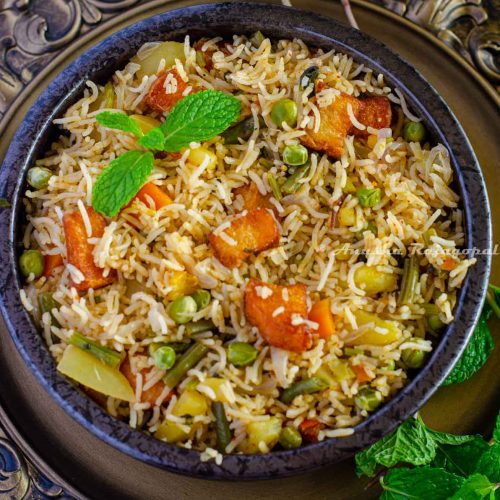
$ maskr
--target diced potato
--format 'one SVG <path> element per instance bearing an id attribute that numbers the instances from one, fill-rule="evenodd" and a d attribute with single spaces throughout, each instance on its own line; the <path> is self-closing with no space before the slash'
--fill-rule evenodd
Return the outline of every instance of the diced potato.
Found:
<path id="1" fill-rule="evenodd" d="M 234 393 L 231 385 L 228 380 L 221 378 L 211 377 L 207 377 L 205 381 L 200 384 L 198 384 L 197 389 L 201 386 L 206 386 L 213 390 L 215 394 L 215 400 L 220 402 L 227 403 L 234 401 Z"/>
<path id="2" fill-rule="evenodd" d="M 190 150 L 188 157 L 188 162 L 192 164 L 198 168 L 203 162 L 208 161 L 206 169 L 213 170 L 217 165 L 217 158 L 215 154 L 206 147 L 200 147 Z"/>
<path id="3" fill-rule="evenodd" d="M 243 200 L 243 209 L 247 210 L 251 210 L 257 208 L 269 208 L 276 212 L 276 207 L 270 202 L 268 196 L 262 195 L 259 190 L 255 183 L 251 182 L 251 183 L 239 187 L 233 190 L 234 197 L 241 196 Z"/>
<path id="4" fill-rule="evenodd" d="M 319 108 L 319 111 L 321 120 L 319 129 L 316 133 L 313 129 L 307 129 L 306 134 L 300 138 L 301 142 L 306 146 L 318 151 L 324 152 L 335 158 L 339 158 L 344 152 L 344 140 L 353 126 L 348 111 L 349 104 L 355 117 L 357 115 L 361 106 L 359 99 L 347 94 L 341 93 L 328 107 Z"/>
<path id="5" fill-rule="evenodd" d="M 358 121 L 367 127 L 371 127 L 377 129 L 388 128 L 391 126 L 392 116 L 392 111 L 390 102 L 388 98 L 384 96 L 369 96 L 371 97 L 359 98 L 360 107 L 359 112 L 357 117 Z M 352 126 L 351 133 L 358 137 L 366 137 L 369 135 L 367 130 L 361 130 Z"/>
<path id="6" fill-rule="evenodd" d="M 181 62 L 185 62 L 184 44 L 180 42 L 167 41 L 161 43 L 156 47 L 147 52 L 146 56 L 141 60 L 138 56 L 134 56 L 131 61 L 132 62 L 140 65 L 140 68 L 137 72 L 137 76 L 141 79 L 146 75 L 148 76 L 156 74 L 162 59 L 165 59 L 165 69 L 171 68 L 175 63 L 175 59 L 179 59 Z"/>
<path id="7" fill-rule="evenodd" d="M 135 119 L 143 133 L 146 134 L 152 130 L 152 129 L 157 127 L 161 125 L 161 122 L 155 118 L 146 115 L 132 114 L 131 118 Z"/>
<path id="8" fill-rule="evenodd" d="M 145 98 L 145 103 L 152 109 L 161 113 L 170 111 L 178 101 L 184 97 L 184 93 L 188 87 L 188 83 L 184 82 L 175 68 L 171 70 L 160 74 L 151 87 Z M 175 91 L 172 86 L 172 92 L 167 93 L 165 86 L 165 81 L 169 75 L 173 86 L 175 80 Z"/>
<path id="9" fill-rule="evenodd" d="M 210 233 L 209 238 L 209 242 L 218 260 L 225 266 L 230 268 L 237 267 L 251 255 L 273 247 L 277 246 L 280 236 L 278 226 L 272 214 L 267 210 L 263 208 L 257 208 L 249 211 L 246 215 L 238 217 L 231 221 L 230 226 L 224 230 L 226 237 L 233 241 L 228 241 L 215 232 Z"/>
<path id="10" fill-rule="evenodd" d="M 248 454 L 261 453 L 259 446 L 261 442 L 265 444 L 270 451 L 278 442 L 282 426 L 281 420 L 277 417 L 271 417 L 267 420 L 263 421 L 253 421 L 248 423 L 246 428 L 247 432 L 247 438 L 241 446 L 240 450 Z"/>
<path id="11" fill-rule="evenodd" d="M 303 323 L 294 319 L 307 319 L 307 287 L 301 284 L 286 286 L 275 285 L 257 280 L 252 278 L 245 287 L 244 300 L 245 313 L 248 321 L 258 329 L 261 336 L 272 346 L 291 351 L 300 353 L 310 348 L 312 343 L 311 334 L 308 327 Z M 270 289 L 272 294 L 263 299 L 262 291 L 266 289 Z M 283 290 L 288 296 L 288 300 L 283 299 Z M 279 310 L 279 314 L 274 313 Z"/>
<path id="12" fill-rule="evenodd" d="M 89 388 L 111 397 L 130 402 L 134 402 L 135 396 L 133 389 L 126 378 L 117 368 L 113 368 L 105 364 L 92 354 L 73 345 L 69 345 L 65 350 L 62 357 L 57 366 L 58 371 L 79 383 Z"/>
<path id="13" fill-rule="evenodd" d="M 175 404 L 172 410 L 173 415 L 180 417 L 189 415 L 193 417 L 206 414 L 208 411 L 208 404 L 205 396 L 193 390 L 185 390 L 180 396 L 178 400 Z M 174 422 L 168 420 L 164 420 L 157 430 L 154 436 L 160 439 L 164 439 L 171 443 L 177 442 L 185 439 L 195 432 L 196 426 L 191 424 L 189 432 L 185 431 L 184 427 Z"/>
<path id="14" fill-rule="evenodd" d="M 354 207 L 341 207 L 338 212 L 338 222 L 341 227 L 350 227 L 356 225 L 356 211 Z"/>
<path id="15" fill-rule="evenodd" d="M 350 193 L 354 193 L 356 192 L 356 188 L 352 180 L 349 177 L 346 179 L 346 183 L 343 189 L 343 192 L 348 194 Z"/>
<path id="16" fill-rule="evenodd" d="M 172 301 L 180 297 L 194 293 L 198 288 L 199 282 L 197 277 L 190 273 L 186 271 L 177 271 L 175 270 L 170 273 L 169 280 L 169 286 L 173 288 L 170 291 L 167 295 L 167 299 Z"/>
<path id="17" fill-rule="evenodd" d="M 353 312 L 358 326 L 359 327 L 373 323 L 373 326 L 365 330 L 363 334 L 346 343 L 349 345 L 361 345 L 365 344 L 376 345 L 387 345 L 399 339 L 401 335 L 401 328 L 399 323 L 395 321 L 381 319 L 378 315 L 368 312 L 360 310 Z"/>
<path id="18" fill-rule="evenodd" d="M 334 379 L 339 383 L 345 380 L 350 380 L 348 379 L 354 378 L 355 374 L 351 369 L 346 361 L 340 360 L 336 360 L 331 363 L 330 367 L 334 375 Z"/>
<path id="19" fill-rule="evenodd" d="M 329 388 L 333 388 L 337 386 L 338 385 L 338 381 L 330 369 L 326 364 L 322 364 L 316 372 L 314 372 L 314 376 L 321 379 L 327 383 L 329 387 Z"/>
<path id="20" fill-rule="evenodd" d="M 386 292 L 394 291 L 397 287 L 398 278 L 395 273 L 390 273 L 377 270 L 376 267 L 364 265 L 357 268 L 354 273 L 354 281 L 357 287 L 362 289 L 369 295 Z"/>

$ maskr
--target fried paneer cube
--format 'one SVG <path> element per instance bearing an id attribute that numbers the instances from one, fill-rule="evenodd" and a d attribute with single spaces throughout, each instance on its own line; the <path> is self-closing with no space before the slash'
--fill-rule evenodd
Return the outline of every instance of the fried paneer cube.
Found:
<path id="1" fill-rule="evenodd" d="M 184 94 L 189 84 L 183 81 L 176 69 L 174 68 L 159 74 L 157 79 L 152 85 L 145 99 L 145 101 L 149 108 L 162 113 L 170 111 L 177 102 L 184 97 Z M 167 77 L 169 79 L 166 84 Z M 170 89 L 165 88 L 170 86 Z M 171 91 L 167 93 L 168 89 Z"/>
<path id="2" fill-rule="evenodd" d="M 391 126 L 392 116 L 392 110 L 389 99 L 384 96 L 373 96 L 359 99 L 360 104 L 361 104 L 357 118 L 363 125 L 377 129 L 388 128 Z M 370 134 L 365 130 L 361 130 L 355 127 L 352 127 L 351 132 L 355 136 L 364 138 Z"/>
<path id="3" fill-rule="evenodd" d="M 84 220 L 79 210 L 63 214 L 63 225 L 65 236 L 68 262 L 80 270 L 84 277 L 83 281 L 79 283 L 74 283 L 75 288 L 80 291 L 85 291 L 91 288 L 96 289 L 106 286 L 113 282 L 116 275 L 114 269 L 106 277 L 102 268 L 96 266 L 94 262 L 93 253 L 94 246 L 88 242 L 88 237 Z M 103 235 L 106 225 L 104 217 L 92 209 L 92 207 L 86 207 L 86 209 L 92 230 L 92 238 L 99 238 Z"/>
<path id="4" fill-rule="evenodd" d="M 243 210 L 250 210 L 258 208 L 268 208 L 274 211 L 276 210 L 276 207 L 270 202 L 268 197 L 261 194 L 256 184 L 252 182 L 251 183 L 239 187 L 233 190 L 234 197 L 241 196 L 243 200 Z"/>
<path id="5" fill-rule="evenodd" d="M 320 124 L 319 129 L 316 133 L 313 129 L 307 129 L 306 134 L 300 138 L 301 142 L 306 146 L 317 151 L 324 152 L 335 158 L 339 158 L 344 152 L 344 141 L 352 127 L 351 121 L 348 111 L 348 105 L 351 105 L 354 116 L 357 116 L 361 107 L 359 99 L 344 93 L 340 93 L 330 105 L 319 109 L 320 117 Z"/>
<path id="6" fill-rule="evenodd" d="M 209 243 L 212 248 L 217 259 L 225 266 L 230 268 L 237 267 L 251 255 L 273 247 L 277 246 L 280 236 L 278 225 L 270 211 L 264 208 L 257 208 L 248 211 L 245 215 L 236 216 L 231 222 L 229 226 L 221 231 L 216 230 L 208 235 Z M 224 235 L 220 236 L 223 231 Z"/>
<path id="7" fill-rule="evenodd" d="M 274 285 L 255 279 L 251 279 L 246 286 L 244 294 L 244 307 L 247 320 L 258 329 L 260 334 L 267 343 L 275 347 L 299 353 L 303 352 L 311 347 L 312 343 L 311 333 L 308 326 L 302 320 L 307 318 L 307 291 L 306 286 L 301 284 L 285 286 Z"/>

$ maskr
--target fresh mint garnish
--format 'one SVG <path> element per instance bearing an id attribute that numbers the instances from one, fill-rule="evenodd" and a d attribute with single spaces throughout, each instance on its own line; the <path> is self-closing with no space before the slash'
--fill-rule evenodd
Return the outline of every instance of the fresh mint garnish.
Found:
<path id="1" fill-rule="evenodd" d="M 450 500 L 471 500 L 489 498 L 493 499 L 496 485 L 491 483 L 486 476 L 479 474 L 474 474 L 465 480 L 460 489 L 453 494 L 450 498 Z"/>
<path id="2" fill-rule="evenodd" d="M 120 209 L 130 202 L 146 181 L 153 168 L 154 158 L 152 152 L 130 151 L 118 157 L 109 164 L 98 177 L 94 185 L 92 195 L 92 205 L 95 210 L 104 215 L 112 217 L 118 213 Z"/>
<path id="3" fill-rule="evenodd" d="M 107 128 L 116 129 L 132 133 L 140 138 L 144 135 L 138 124 L 135 119 L 129 116 L 124 113 L 116 112 L 105 111 L 96 115 L 96 121 L 101 125 Z"/>
<path id="4" fill-rule="evenodd" d="M 500 443 L 495 443 L 486 450 L 481 457 L 478 462 L 476 468 L 476 472 L 485 475 L 491 481 L 496 483 L 500 483 Z"/>
<path id="5" fill-rule="evenodd" d="M 165 138 L 161 130 L 158 126 L 150 131 L 139 140 L 139 144 L 148 149 L 153 149 L 161 151 L 164 150 Z"/>

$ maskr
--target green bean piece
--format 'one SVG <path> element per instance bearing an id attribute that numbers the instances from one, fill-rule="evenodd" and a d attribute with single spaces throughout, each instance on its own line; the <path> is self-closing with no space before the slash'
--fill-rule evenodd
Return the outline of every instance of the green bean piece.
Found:
<path id="1" fill-rule="evenodd" d="M 195 301 L 192 297 L 188 296 L 179 297 L 172 302 L 169 308 L 169 314 L 176 324 L 184 324 L 190 322 L 197 311 L 197 305 Z"/>
<path id="2" fill-rule="evenodd" d="M 425 128 L 422 123 L 418 122 L 409 122 L 404 125 L 403 131 L 403 136 L 406 141 L 411 142 L 421 142 L 425 138 L 426 132 Z"/>
<path id="3" fill-rule="evenodd" d="M 371 208 L 377 205 L 381 202 L 381 190 L 378 188 L 368 189 L 370 188 L 361 188 L 356 191 L 356 194 L 361 206 L 365 208 Z"/>
<path id="4" fill-rule="evenodd" d="M 186 331 L 188 335 L 194 335 L 206 332 L 215 329 L 214 323 L 210 320 L 199 320 L 201 321 L 186 323 Z"/>
<path id="5" fill-rule="evenodd" d="M 302 74 L 299 79 L 299 87 L 302 91 L 312 86 L 312 90 L 309 96 L 315 95 L 315 83 L 320 73 L 318 66 L 311 66 L 305 70 Z"/>
<path id="6" fill-rule="evenodd" d="M 97 342 L 86 337 L 80 333 L 75 331 L 69 339 L 67 343 L 87 351 L 104 363 L 113 368 L 118 368 L 126 356 L 125 352 L 118 352 L 112 349 L 106 347 Z"/>
<path id="7" fill-rule="evenodd" d="M 173 342 L 175 343 L 170 343 L 166 344 L 174 350 L 176 354 L 182 354 L 187 351 L 192 344 L 191 342 L 187 343 L 188 342 Z"/>
<path id="8" fill-rule="evenodd" d="M 245 366 L 253 362 L 256 358 L 258 354 L 258 350 L 250 344 L 242 342 L 233 342 L 228 345 L 227 350 L 227 355 L 229 362 L 236 366 Z"/>
<path id="9" fill-rule="evenodd" d="M 354 399 L 356 404 L 360 409 L 368 411 L 374 411 L 381 403 L 381 399 L 379 399 L 377 392 L 371 387 L 366 386 L 359 389 L 358 393 Z"/>
<path id="10" fill-rule="evenodd" d="M 298 111 L 297 104 L 293 100 L 288 98 L 284 98 L 276 102 L 273 106 L 271 112 L 271 119 L 277 126 L 282 127 L 283 122 L 284 122 L 291 127 L 295 126 L 297 122 Z"/>
<path id="11" fill-rule="evenodd" d="M 41 315 L 47 312 L 50 313 L 51 320 L 51 324 L 59 328 L 60 324 L 59 323 L 52 313 L 53 309 L 59 309 L 60 305 L 53 297 L 51 293 L 47 292 L 43 292 L 38 295 L 38 304 Z"/>
<path id="12" fill-rule="evenodd" d="M 327 388 L 328 384 L 323 380 L 317 377 L 311 377 L 311 378 L 302 380 L 297 382 L 288 388 L 284 390 L 279 400 L 286 404 L 292 402 L 294 398 L 300 395 L 306 394 L 310 394 L 318 392 L 323 390 Z"/>
<path id="13" fill-rule="evenodd" d="M 264 168 L 268 170 L 272 168 L 274 165 L 273 161 L 269 160 L 265 158 L 261 158 L 260 157 L 259 162 Z"/>
<path id="14" fill-rule="evenodd" d="M 173 348 L 167 345 L 165 345 L 156 349 L 153 354 L 153 358 L 156 366 L 161 370 L 167 370 L 171 369 L 174 365 L 176 358 L 176 354 Z"/>
<path id="15" fill-rule="evenodd" d="M 282 201 L 282 195 L 280 187 L 273 173 L 269 172 L 268 172 L 267 176 L 269 185 L 270 186 L 273 193 L 274 198 L 278 201 Z"/>
<path id="16" fill-rule="evenodd" d="M 284 163 L 290 166 L 299 166 L 303 165 L 307 162 L 308 158 L 308 151 L 303 145 L 298 144 L 296 145 L 289 145 L 284 148 L 283 155 L 283 159 Z"/>
<path id="17" fill-rule="evenodd" d="M 419 349 L 407 348 L 402 351 L 401 355 L 401 359 L 406 366 L 411 369 L 415 369 L 420 368 L 423 364 L 425 360 L 425 352 Z"/>
<path id="18" fill-rule="evenodd" d="M 47 187 L 50 179 L 54 173 L 47 168 L 43 167 L 33 167 L 28 170 L 27 177 L 27 181 L 30 186 L 36 189 L 43 189 Z"/>
<path id="19" fill-rule="evenodd" d="M 377 226 L 373 221 L 369 221 L 367 224 L 366 230 L 367 230 L 371 232 L 376 236 L 378 235 L 378 228 Z"/>
<path id="20" fill-rule="evenodd" d="M 243 141 L 247 141 L 251 137 L 252 133 L 256 130 L 254 119 L 252 115 L 230 127 L 219 135 L 224 139 L 225 144 L 240 144 L 240 137 Z M 264 128 L 265 123 L 262 117 L 259 117 L 259 126 Z"/>
<path id="21" fill-rule="evenodd" d="M 199 311 L 205 308 L 210 304 L 211 300 L 211 294 L 208 290 L 200 289 L 195 292 L 191 296 L 194 300 L 196 303 L 198 311 Z"/>
<path id="22" fill-rule="evenodd" d="M 224 406 L 222 402 L 213 401 L 212 404 L 212 412 L 215 418 L 215 425 L 217 445 L 217 450 L 224 454 L 228 445 L 232 440 L 232 436 L 229 425 L 226 415 Z"/>
<path id="23" fill-rule="evenodd" d="M 288 450 L 297 448 L 301 446 L 302 442 L 302 436 L 298 430 L 294 427 L 286 426 L 281 430 L 279 438 L 279 443 L 284 449 Z"/>
<path id="24" fill-rule="evenodd" d="M 347 356 L 353 356 L 358 354 L 362 354 L 365 352 L 361 349 L 348 347 L 345 347 L 344 350 L 344 354 Z"/>
<path id="25" fill-rule="evenodd" d="M 114 107 L 115 97 L 115 92 L 114 87 L 111 81 L 108 81 L 105 85 L 104 89 L 105 101 L 105 107 L 108 108 L 112 108 Z"/>
<path id="26" fill-rule="evenodd" d="M 177 360 L 175 365 L 168 372 L 163 378 L 163 380 L 167 387 L 171 390 L 176 387 L 179 382 L 183 379 L 187 372 L 197 364 L 208 352 L 209 348 L 203 344 L 196 342 Z"/>
<path id="27" fill-rule="evenodd" d="M 26 277 L 29 277 L 32 273 L 37 279 L 43 274 L 44 266 L 44 256 L 39 250 L 31 249 L 23 252 L 19 260 L 19 266 L 22 274 Z"/>
<path id="28" fill-rule="evenodd" d="M 262 43 L 265 39 L 265 36 L 259 31 L 257 31 L 251 36 L 249 40 L 254 48 L 259 48 Z"/>
<path id="29" fill-rule="evenodd" d="M 400 290 L 397 303 L 399 306 L 412 304 L 414 299 L 419 279 L 420 270 L 417 258 L 414 254 L 404 260 L 403 272 L 401 280 Z"/>
<path id="30" fill-rule="evenodd" d="M 283 185 L 281 189 L 283 193 L 290 194 L 295 193 L 299 188 L 301 184 L 299 181 L 306 177 L 309 172 L 310 164 L 306 162 L 306 164 L 297 168 L 292 175 L 291 174 Z"/>

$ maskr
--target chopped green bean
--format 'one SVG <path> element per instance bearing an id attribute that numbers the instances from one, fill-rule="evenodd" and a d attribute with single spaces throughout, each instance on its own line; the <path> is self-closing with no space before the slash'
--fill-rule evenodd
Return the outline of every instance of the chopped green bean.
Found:
<path id="1" fill-rule="evenodd" d="M 194 299 L 196 303 L 198 311 L 199 311 L 205 308 L 210 304 L 211 300 L 211 294 L 208 290 L 200 289 L 199 289 L 190 296 Z"/>
<path id="2" fill-rule="evenodd" d="M 265 158 L 261 158 L 260 157 L 259 162 L 264 168 L 268 170 L 272 168 L 274 166 L 274 162 Z"/>
<path id="3" fill-rule="evenodd" d="M 164 383 L 171 390 L 176 387 L 179 382 L 183 379 L 187 372 L 197 364 L 208 352 L 209 348 L 203 344 L 196 342 L 179 358 L 173 367 L 163 378 Z"/>
<path id="4" fill-rule="evenodd" d="M 45 260 L 43 254 L 39 250 L 31 249 L 23 252 L 19 260 L 19 266 L 22 274 L 26 277 L 29 277 L 32 273 L 38 279 L 43 273 Z"/>
<path id="5" fill-rule="evenodd" d="M 105 85 L 104 89 L 105 99 L 105 107 L 108 108 L 112 108 L 114 107 L 115 97 L 115 92 L 114 87 L 111 81 L 108 81 Z"/>
<path id="6" fill-rule="evenodd" d="M 302 91 L 312 86 L 312 90 L 309 96 L 313 96 L 315 93 L 315 83 L 320 73 L 318 66 L 311 66 L 305 70 L 302 74 L 299 79 L 299 87 Z"/>
<path id="7" fill-rule="evenodd" d="M 156 366 L 161 370 L 168 370 L 172 368 L 175 362 L 176 358 L 176 354 L 173 348 L 167 345 L 163 345 L 154 351 L 153 356 L 154 361 Z"/>
<path id="8" fill-rule="evenodd" d="M 365 352 L 361 349 L 348 347 L 345 347 L 344 350 L 344 354 L 347 356 L 353 356 L 355 355 L 362 354 Z"/>
<path id="9" fill-rule="evenodd" d="M 233 342 L 228 345 L 227 351 L 227 355 L 229 362 L 236 366 L 245 366 L 253 362 L 256 358 L 258 354 L 258 350 L 250 344 L 242 342 Z"/>
<path id="10" fill-rule="evenodd" d="M 57 327 L 61 327 L 59 323 L 52 313 L 53 309 L 59 309 L 60 305 L 53 297 L 51 293 L 47 292 L 43 292 L 38 295 L 38 302 L 39 308 L 41 315 L 47 312 L 50 313 L 51 321 L 52 325 Z"/>
<path id="11" fill-rule="evenodd" d="M 210 320 L 199 320 L 201 321 L 186 323 L 186 331 L 188 335 L 194 335 L 206 332 L 215 329 L 214 323 Z"/>
<path id="12" fill-rule="evenodd" d="M 286 165 L 295 166 L 299 166 L 303 165 L 307 162 L 308 158 L 308 151 L 303 145 L 297 144 L 299 145 L 289 145 L 284 148 L 283 155 L 283 160 Z"/>
<path id="13" fill-rule="evenodd" d="M 190 322 L 197 311 L 197 305 L 195 301 L 192 297 L 188 296 L 179 297 L 172 302 L 169 308 L 169 313 L 172 319 L 178 324 L 184 324 Z"/>
<path id="14" fill-rule="evenodd" d="M 113 368 L 118 368 L 126 356 L 125 352 L 118 352 L 112 349 L 106 347 L 97 342 L 86 337 L 80 333 L 75 331 L 67 342 L 70 344 L 87 351 L 104 363 Z"/>
<path id="15" fill-rule="evenodd" d="M 282 195 L 280 187 L 273 173 L 269 172 L 268 172 L 267 176 L 269 185 L 270 186 L 273 193 L 274 197 L 277 201 L 281 201 L 282 197 Z"/>
<path id="16" fill-rule="evenodd" d="M 232 437 L 228 421 L 226 415 L 223 403 L 215 401 L 212 404 L 212 412 L 215 418 L 215 425 L 217 444 L 217 448 L 220 453 L 225 453 L 226 449 L 228 445 L 231 441 Z"/>
<path id="17" fill-rule="evenodd" d="M 367 224 L 366 230 L 367 230 L 371 232 L 376 236 L 378 235 L 378 228 L 377 226 L 373 221 L 369 221 Z"/>
<path id="18" fill-rule="evenodd" d="M 47 187 L 50 179 L 54 173 L 47 168 L 43 167 L 33 167 L 28 170 L 27 177 L 27 181 L 29 185 L 36 189 L 42 189 Z"/>
<path id="19" fill-rule="evenodd" d="M 299 188 L 301 184 L 300 181 L 308 175 L 310 167 L 310 163 L 306 163 L 306 164 L 297 168 L 292 175 L 291 174 L 281 188 L 282 192 L 288 194 L 292 194 L 296 192 Z"/>
<path id="20" fill-rule="evenodd" d="M 368 411 L 373 411 L 380 405 L 381 401 L 376 391 L 372 387 L 365 386 L 360 389 L 358 393 L 354 399 L 356 404 L 360 409 Z"/>
<path id="21" fill-rule="evenodd" d="M 403 272 L 401 280 L 400 290 L 397 303 L 399 306 L 412 304 L 414 299 L 419 279 L 420 270 L 416 255 L 412 255 L 406 258 L 404 262 Z"/>
<path id="22" fill-rule="evenodd" d="M 401 355 L 401 359 L 406 366 L 411 369 L 415 369 L 420 368 L 423 364 L 425 360 L 425 352 L 419 349 L 406 348 L 402 351 Z"/>
<path id="23" fill-rule="evenodd" d="M 369 208 L 373 207 L 377 205 L 381 202 L 381 190 L 378 188 L 368 189 L 370 188 L 362 188 L 355 191 L 361 206 L 365 208 Z"/>
<path id="24" fill-rule="evenodd" d="M 300 395 L 305 394 L 310 394 L 318 392 L 323 390 L 327 388 L 328 384 L 323 380 L 316 377 L 311 378 L 302 380 L 295 383 L 291 386 L 283 391 L 280 399 L 283 403 L 287 404 L 293 401 L 294 398 Z"/>
<path id="25" fill-rule="evenodd" d="M 256 129 L 254 120 L 253 115 L 230 127 L 221 134 L 221 136 L 224 140 L 225 144 L 239 144 L 239 137 L 244 141 L 248 140 Z M 259 124 L 261 128 L 266 125 L 262 117 L 259 117 Z"/>
<path id="26" fill-rule="evenodd" d="M 271 112 L 271 119 L 278 127 L 282 126 L 283 122 L 291 127 L 295 126 L 297 121 L 298 111 L 297 104 L 293 100 L 288 98 L 284 98 L 276 102 L 273 106 Z"/>
<path id="27" fill-rule="evenodd" d="M 301 446 L 302 442 L 302 436 L 298 430 L 294 427 L 286 426 L 281 430 L 279 438 L 279 443 L 283 448 L 288 450 L 297 448 Z"/>
<path id="28" fill-rule="evenodd" d="M 154 352 L 159 348 L 163 346 L 167 346 L 174 350 L 176 355 L 181 354 L 187 351 L 192 344 L 191 342 L 187 343 L 188 342 L 177 342 L 165 344 L 166 343 L 161 343 L 155 342 L 157 343 L 151 343 L 148 348 L 150 356 L 153 357 Z"/>

